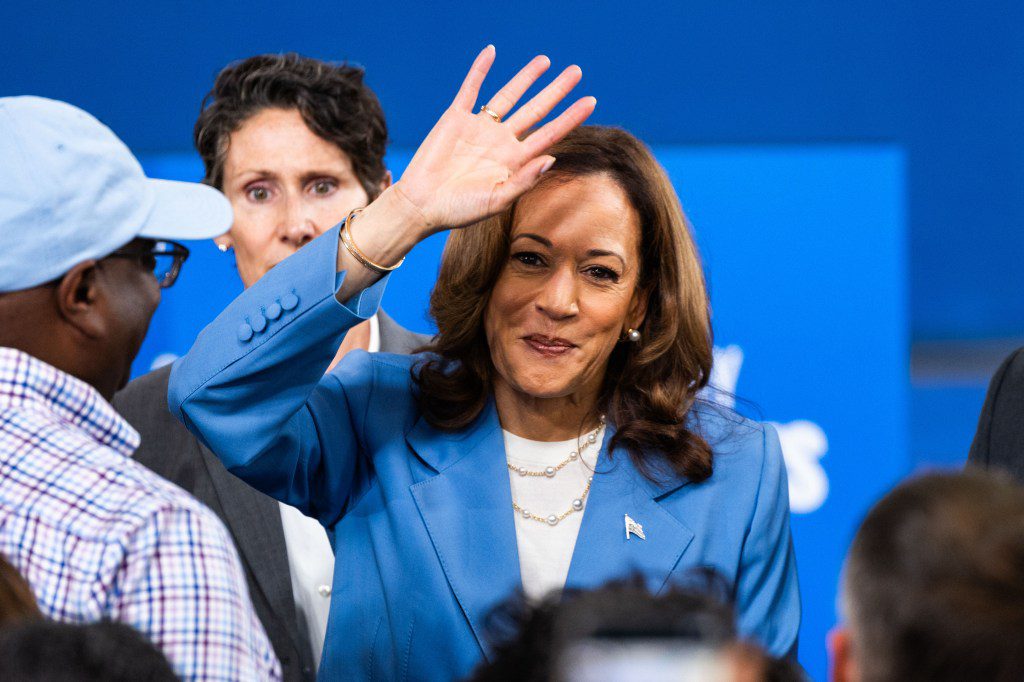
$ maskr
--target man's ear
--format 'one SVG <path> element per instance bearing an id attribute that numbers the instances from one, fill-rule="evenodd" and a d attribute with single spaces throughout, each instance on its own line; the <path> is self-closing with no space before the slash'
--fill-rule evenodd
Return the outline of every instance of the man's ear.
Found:
<path id="1" fill-rule="evenodd" d="M 857 664 L 853 654 L 853 645 L 848 627 L 838 626 L 828 633 L 827 644 L 829 658 L 830 678 L 831 682 L 858 682 L 860 678 Z"/>
<path id="2" fill-rule="evenodd" d="M 80 333 L 89 338 L 97 338 L 103 336 L 106 330 L 106 321 L 101 311 L 102 295 L 99 282 L 98 261 L 90 260 L 78 264 L 65 274 L 58 284 L 55 294 L 57 308 L 62 319 L 67 323 L 78 329 Z"/>

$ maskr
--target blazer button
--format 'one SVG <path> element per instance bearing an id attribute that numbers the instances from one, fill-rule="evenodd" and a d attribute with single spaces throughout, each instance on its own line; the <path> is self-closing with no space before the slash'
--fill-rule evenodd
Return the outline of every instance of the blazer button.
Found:
<path id="1" fill-rule="evenodd" d="M 290 311 L 297 307 L 299 300 L 297 296 L 293 293 L 288 293 L 280 299 L 280 304 L 284 311 Z"/>
<path id="2" fill-rule="evenodd" d="M 280 304 L 275 302 L 269 305 L 266 309 L 264 313 L 267 319 L 271 320 L 275 320 L 279 318 L 282 312 L 282 308 Z"/>
<path id="3" fill-rule="evenodd" d="M 239 341 L 246 342 L 250 340 L 253 336 L 253 330 L 251 326 L 247 323 L 241 323 L 237 329 L 237 334 Z"/>
<path id="4" fill-rule="evenodd" d="M 251 326 L 254 332 L 259 333 L 263 332 L 266 328 L 267 324 L 267 320 L 261 313 L 257 313 L 251 321 Z"/>

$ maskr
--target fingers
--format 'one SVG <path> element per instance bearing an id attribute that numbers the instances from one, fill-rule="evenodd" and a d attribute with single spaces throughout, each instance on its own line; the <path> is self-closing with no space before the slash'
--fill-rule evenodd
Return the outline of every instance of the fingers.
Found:
<path id="1" fill-rule="evenodd" d="M 577 65 L 572 65 L 564 70 L 557 78 L 518 110 L 506 122 L 516 135 L 520 135 L 541 120 L 578 84 L 582 77 L 582 71 Z"/>
<path id="2" fill-rule="evenodd" d="M 529 159 L 541 154 L 551 146 L 560 140 L 573 129 L 583 123 L 591 114 L 596 106 L 596 98 L 588 96 L 578 100 L 556 118 L 546 124 L 523 140 L 521 150 L 524 158 Z"/>
<path id="3" fill-rule="evenodd" d="M 488 45 L 475 59 L 453 102 L 453 107 L 469 112 L 473 110 L 481 86 L 495 58 L 495 49 L 493 45 Z"/>
<path id="4" fill-rule="evenodd" d="M 499 92 L 495 94 L 487 104 L 487 108 L 502 117 L 508 114 L 523 95 L 533 84 L 550 66 L 550 60 L 545 56 L 537 56 L 532 60 L 511 79 Z"/>
<path id="5" fill-rule="evenodd" d="M 543 173 L 547 171 L 555 161 L 554 157 L 546 155 L 532 160 L 523 166 L 511 177 L 502 184 L 496 197 L 499 206 L 493 208 L 497 211 L 510 204 L 534 185 Z"/>

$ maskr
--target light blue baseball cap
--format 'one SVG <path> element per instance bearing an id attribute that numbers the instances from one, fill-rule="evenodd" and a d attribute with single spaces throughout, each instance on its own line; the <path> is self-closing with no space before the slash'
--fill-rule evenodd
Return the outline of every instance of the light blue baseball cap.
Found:
<path id="1" fill-rule="evenodd" d="M 0 97 L 0 292 L 22 290 L 56 279 L 82 261 L 106 256 L 137 237 L 161 240 L 188 240 L 212 238 L 229 230 L 233 218 L 230 203 L 219 191 L 201 184 L 147 178 L 135 157 L 112 131 L 89 114 L 67 103 L 38 97 Z"/>

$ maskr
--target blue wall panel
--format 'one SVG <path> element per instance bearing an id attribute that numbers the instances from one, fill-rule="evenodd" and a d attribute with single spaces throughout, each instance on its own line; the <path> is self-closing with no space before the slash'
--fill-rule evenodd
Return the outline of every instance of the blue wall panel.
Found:
<path id="1" fill-rule="evenodd" d="M 547 52 L 558 67 L 577 61 L 585 70 L 584 90 L 600 99 L 594 121 L 625 126 L 652 144 L 891 142 L 906 150 L 912 315 L 914 338 L 1009 336 L 1024 334 L 1024 269 L 1017 264 L 1024 245 L 1024 90 L 1019 83 L 1024 66 L 1024 3 L 1002 0 L 982 3 L 869 0 L 777 0 L 765 3 L 734 0 L 626 3 L 609 0 L 522 0 L 516 3 L 336 2 L 305 3 L 270 0 L 148 2 L 7 0 L 0 25 L 0 95 L 33 93 L 65 99 L 94 112 L 139 152 L 187 151 L 200 100 L 226 62 L 260 52 L 294 50 L 325 59 L 349 59 L 367 66 L 369 82 L 380 95 L 396 144 L 415 146 L 449 100 L 473 54 L 489 41 L 500 51 L 489 93 L 535 52 Z"/>
<path id="2" fill-rule="evenodd" d="M 777 424 L 789 470 L 793 527 L 805 611 L 801 639 L 801 660 L 816 680 L 826 678 L 825 635 L 835 622 L 835 595 L 840 566 L 856 527 L 868 507 L 909 469 L 907 421 L 908 332 L 905 261 L 904 161 L 901 152 L 883 147 L 819 147 L 807 148 L 657 149 L 658 155 L 672 177 L 698 235 L 709 275 L 718 355 L 717 381 L 739 397 L 738 410 Z"/>

